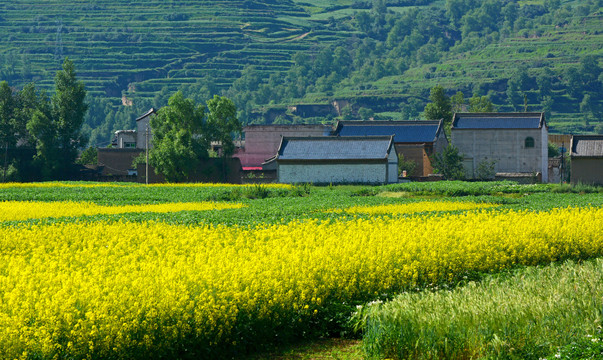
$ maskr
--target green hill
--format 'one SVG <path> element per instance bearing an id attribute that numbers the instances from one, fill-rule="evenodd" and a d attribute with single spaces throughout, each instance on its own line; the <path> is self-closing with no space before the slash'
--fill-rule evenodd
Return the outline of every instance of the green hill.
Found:
<path id="1" fill-rule="evenodd" d="M 54 74 L 66 56 L 73 60 L 89 94 L 90 109 L 85 130 L 89 133 L 93 144 L 107 141 L 114 130 L 133 127 L 135 118 L 152 106 L 161 107 L 177 89 L 200 102 L 215 93 L 223 93 L 235 99 L 243 122 L 302 122 L 333 121 L 340 113 L 324 116 L 292 113 L 286 105 L 303 104 L 330 104 L 334 101 L 350 105 L 347 116 L 405 119 L 420 117 L 431 87 L 441 83 L 451 95 L 460 90 L 468 97 L 475 93 L 490 96 L 499 111 L 523 110 L 526 98 L 529 111 L 547 110 L 553 132 L 593 132 L 601 121 L 603 95 L 597 69 L 589 72 L 588 65 L 594 63 L 600 70 L 603 53 L 603 14 L 600 1 L 545 0 L 541 1 L 477 0 L 298 0 L 141 1 L 15 0 L 0 5 L 0 79 L 17 88 L 33 81 L 39 89 L 52 89 Z"/>

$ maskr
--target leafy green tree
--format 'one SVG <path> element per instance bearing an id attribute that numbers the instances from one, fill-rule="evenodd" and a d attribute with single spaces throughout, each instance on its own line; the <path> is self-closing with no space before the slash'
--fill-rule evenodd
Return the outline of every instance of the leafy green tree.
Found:
<path id="1" fill-rule="evenodd" d="M 493 104 L 488 96 L 484 96 L 474 95 L 469 100 L 469 112 L 495 112 L 495 108 Z"/>
<path id="2" fill-rule="evenodd" d="M 237 117 L 236 108 L 232 100 L 226 97 L 214 95 L 214 97 L 206 102 L 208 111 L 207 118 L 207 122 L 210 139 L 214 141 L 219 141 L 222 146 L 222 153 L 224 158 L 229 157 L 234 153 L 235 147 L 233 140 L 233 134 L 242 132 L 242 126 Z"/>
<path id="3" fill-rule="evenodd" d="M 97 164 L 97 149 L 93 147 L 89 147 L 83 151 L 82 152 L 76 162 L 79 164 L 86 165 L 93 165 Z"/>
<path id="4" fill-rule="evenodd" d="M 452 113 L 454 113 L 463 112 L 465 105 L 465 100 L 464 95 L 461 91 L 457 91 L 457 93 L 451 97 L 451 101 Z"/>
<path id="5" fill-rule="evenodd" d="M 458 148 L 454 147 L 455 146 L 449 144 L 443 151 L 442 153 L 435 154 L 434 159 L 434 170 L 435 172 L 443 175 L 444 179 L 449 180 L 463 179 L 464 177 L 463 156 L 459 152 Z"/>
<path id="6" fill-rule="evenodd" d="M 2 179 L 3 183 L 6 179 L 7 171 L 9 163 L 8 154 L 8 149 L 14 147 L 17 141 L 16 132 L 15 101 L 12 90 L 6 81 L 0 82 L 0 145 L 2 146 L 3 158 L 3 163 L 2 167 L 3 171 Z"/>
<path id="7" fill-rule="evenodd" d="M 153 147 L 149 152 L 149 164 L 154 167 L 156 173 L 161 174 L 170 182 L 178 182 L 185 181 L 198 167 L 203 160 L 208 158 L 208 151 L 210 140 L 206 133 L 206 125 L 204 119 L 205 113 L 204 106 L 195 104 L 193 100 L 184 98 L 183 94 L 179 91 L 169 98 L 168 105 L 160 109 L 151 121 Z"/>
<path id="8" fill-rule="evenodd" d="M 50 103 L 46 103 L 40 98 L 41 102 L 38 106 L 38 110 L 34 113 L 32 119 L 28 122 L 27 127 L 35 142 L 37 151 L 36 158 L 37 163 L 41 170 L 44 179 L 58 179 L 70 177 L 73 171 L 73 165 L 78 155 L 78 151 L 87 141 L 81 130 L 88 106 L 85 101 L 86 93 L 84 82 L 77 80 L 73 62 L 66 58 L 63 64 L 63 69 L 56 74 L 55 81 L 55 93 L 52 97 Z"/>
<path id="9" fill-rule="evenodd" d="M 415 161 L 411 160 L 407 160 L 405 159 L 403 154 L 400 154 L 400 155 L 398 159 L 398 173 L 400 176 L 403 175 L 403 172 L 406 171 L 406 176 L 413 176 L 415 175 L 415 171 L 417 167 L 417 163 Z"/>
<path id="10" fill-rule="evenodd" d="M 362 120 L 370 120 L 374 115 L 374 111 L 371 109 L 362 107 L 358 110 L 358 114 Z"/>
<path id="11" fill-rule="evenodd" d="M 445 128 L 448 135 L 450 132 L 450 124 L 452 120 L 452 107 L 450 98 L 447 96 L 443 87 L 438 85 L 431 89 L 429 100 L 432 102 L 427 104 L 424 110 L 424 115 L 427 120 L 438 120 L 443 119 L 445 126 Z"/>

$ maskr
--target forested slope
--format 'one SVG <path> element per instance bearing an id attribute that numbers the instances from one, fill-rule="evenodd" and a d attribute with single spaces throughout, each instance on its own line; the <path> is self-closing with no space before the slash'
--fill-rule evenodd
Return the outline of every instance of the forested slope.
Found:
<path id="1" fill-rule="evenodd" d="M 523 110 L 540 111 L 547 110 L 554 132 L 590 132 L 600 130 L 602 94 L 600 73 L 603 50 L 603 15 L 600 0 L 547 0 L 543 1 L 477 0 L 373 0 L 369 1 L 333 0 L 124 1 L 106 0 L 91 2 L 73 0 L 15 1 L 0 4 L 0 79 L 17 88 L 33 81 L 37 88 L 51 89 L 54 75 L 66 55 L 75 62 L 79 77 L 85 82 L 89 93 L 90 109 L 85 127 L 93 144 L 106 143 L 114 130 L 133 128 L 134 119 L 152 106 L 159 107 L 178 89 L 201 102 L 217 92 L 235 99 L 242 122 L 302 122 L 333 121 L 341 112 L 325 116 L 292 112 L 287 106 L 303 103 L 330 105 L 335 99 L 350 105 L 343 113 L 348 118 L 410 119 L 420 117 L 431 87 L 441 83 L 451 96 L 460 90 L 468 97 L 474 94 L 489 95 L 500 111 Z"/>

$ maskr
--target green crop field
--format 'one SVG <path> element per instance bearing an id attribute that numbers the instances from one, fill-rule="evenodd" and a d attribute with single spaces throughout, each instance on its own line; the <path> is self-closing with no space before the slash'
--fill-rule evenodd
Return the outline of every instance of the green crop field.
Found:
<path id="1" fill-rule="evenodd" d="M 600 232 L 603 225 L 603 193 L 600 187 L 557 185 L 519 185 L 509 182 L 456 182 L 410 183 L 381 186 L 354 186 L 183 184 L 153 185 L 73 182 L 0 184 L 0 358 L 63 359 L 247 358 L 252 359 L 322 356 L 352 359 L 367 357 L 419 358 L 514 357 L 533 359 L 559 354 L 577 354 L 571 343 L 589 345 L 587 351 L 599 351 L 602 300 L 600 292 L 602 246 Z M 412 332 L 390 318 L 412 322 Z M 400 338 L 410 344 L 388 341 L 401 330 Z M 341 336 L 362 341 L 329 340 Z M 457 321 L 452 324 L 444 320 L 453 316 Z M 495 307 L 504 306 L 503 316 Z M 485 320 L 477 325 L 475 316 Z"/>

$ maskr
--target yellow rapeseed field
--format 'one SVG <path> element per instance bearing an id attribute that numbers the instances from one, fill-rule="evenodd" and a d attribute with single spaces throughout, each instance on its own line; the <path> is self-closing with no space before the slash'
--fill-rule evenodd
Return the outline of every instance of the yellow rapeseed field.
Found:
<path id="1" fill-rule="evenodd" d="M 49 218 L 70 217 L 85 216 L 87 215 L 137 213 L 143 212 L 162 213 L 185 211 L 200 211 L 230 209 L 238 209 L 245 205 L 232 203 L 203 202 L 181 203 L 168 203 L 137 205 L 105 206 L 89 202 L 58 201 L 54 202 L 14 201 L 2 201 L 0 204 L 0 221 L 8 221 Z"/>
<path id="2" fill-rule="evenodd" d="M 422 201 L 418 202 L 401 204 L 392 204 L 365 206 L 356 206 L 343 209 L 332 210 L 335 212 L 345 212 L 351 214 L 387 215 L 386 214 L 398 215 L 425 212 L 433 212 L 456 211 L 482 209 L 500 206 L 496 204 L 470 202 L 452 201 Z"/>
<path id="3" fill-rule="evenodd" d="M 194 344 L 198 351 L 236 346 L 263 333 L 273 334 L 292 329 L 300 331 L 329 304 L 366 300 L 377 295 L 425 284 L 451 281 L 472 272 L 497 270 L 520 264 L 540 264 L 568 257 L 583 258 L 603 255 L 603 208 L 561 208 L 544 212 L 480 210 L 459 214 L 441 214 L 437 216 L 385 217 L 332 221 L 309 220 L 250 228 L 233 226 L 195 226 L 173 225 L 160 222 L 98 222 L 34 224 L 1 227 L 0 235 L 0 358 L 113 358 L 174 356 Z"/>

